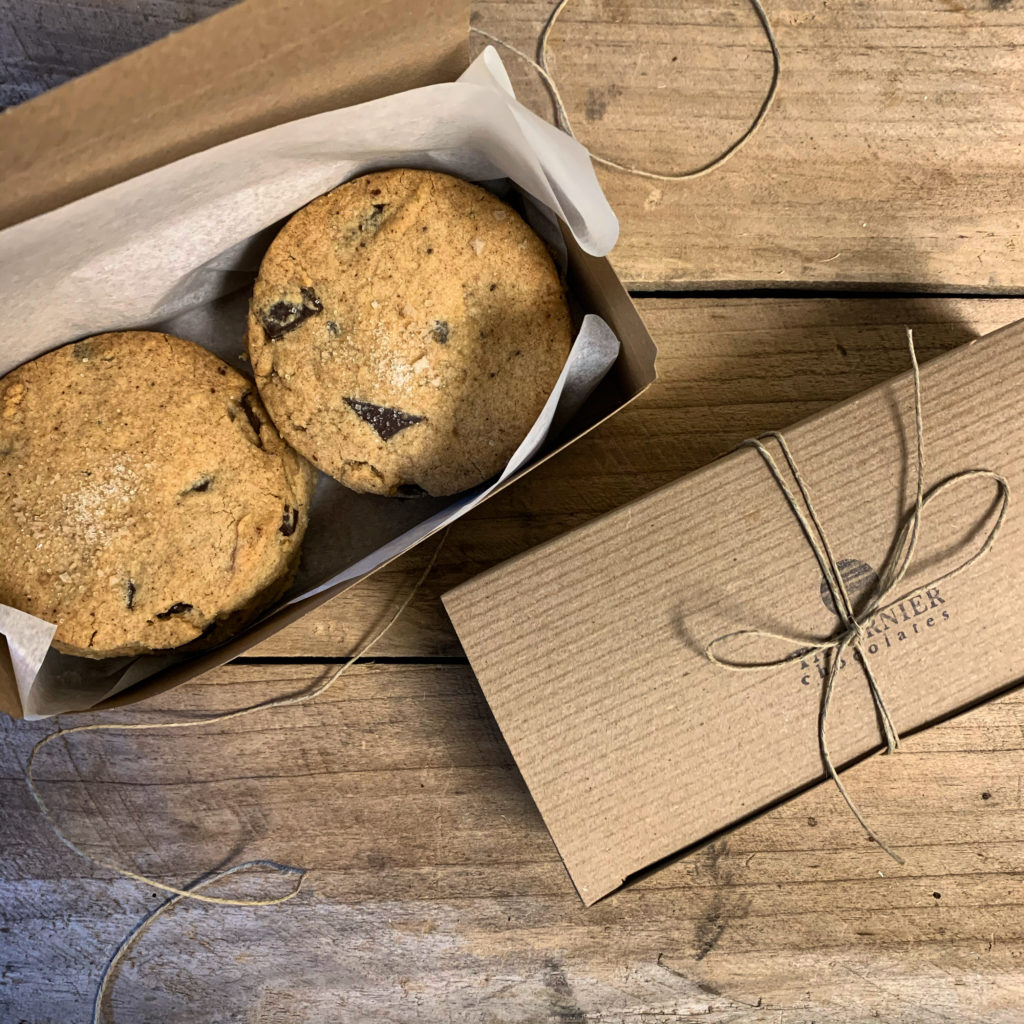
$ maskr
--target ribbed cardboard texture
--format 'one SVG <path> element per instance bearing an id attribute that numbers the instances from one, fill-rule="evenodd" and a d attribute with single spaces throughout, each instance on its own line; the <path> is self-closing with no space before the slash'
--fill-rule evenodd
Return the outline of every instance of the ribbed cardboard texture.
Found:
<path id="1" fill-rule="evenodd" d="M 806 636 L 828 636 L 838 627 L 817 562 L 780 490 L 755 452 L 744 448 L 614 513 L 505 563 L 444 595 L 445 604 L 496 718 L 583 901 L 589 905 L 620 886 L 631 875 L 823 779 L 817 734 L 824 656 L 753 672 L 728 672 L 706 659 L 704 646 L 715 637 L 748 627 Z M 967 571 L 933 588 L 924 584 L 977 550 L 994 518 L 996 488 L 991 481 L 975 480 L 952 489 L 926 508 L 918 554 L 902 589 L 921 588 L 898 608 L 868 625 L 867 651 L 891 716 L 901 733 L 921 728 L 1003 690 L 1024 674 L 1019 608 L 1024 600 L 1024 520 L 1013 506 L 990 553 Z M 908 374 L 784 431 L 836 555 L 879 571 L 914 500 L 913 384 Z M 1006 477 L 1012 494 L 1024 494 L 1024 424 L 1019 413 L 1024 384 L 1023 321 L 926 364 L 921 372 L 927 486 L 967 468 L 988 468 Z M 831 756 L 838 767 L 879 748 L 879 729 L 862 668 L 852 660 L 840 671 L 829 717 Z"/>
<path id="2" fill-rule="evenodd" d="M 5 158 L 4 192 L 0 199 L 0 229 L 192 153 L 298 117 L 456 78 L 467 67 L 469 10 L 467 0 L 397 0 L 369 6 L 335 0 L 249 0 L 0 115 L 0 142 Z M 655 347 L 629 297 L 606 259 L 589 256 L 566 231 L 569 288 L 608 323 L 622 344 L 619 359 L 556 444 L 501 485 L 507 487 L 632 401 L 655 379 Z M 285 607 L 218 649 L 174 665 L 93 709 L 131 704 L 184 683 L 242 654 L 292 622 L 362 580 L 362 576 Z M 21 708 L 5 641 L 0 648 L 0 711 L 18 718 Z"/>

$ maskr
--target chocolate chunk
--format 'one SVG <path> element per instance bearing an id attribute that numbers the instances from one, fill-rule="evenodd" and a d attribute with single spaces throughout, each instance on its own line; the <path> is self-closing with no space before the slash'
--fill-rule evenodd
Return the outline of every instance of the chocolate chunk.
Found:
<path id="1" fill-rule="evenodd" d="M 491 283 L 489 287 L 489 291 L 494 292 L 497 288 L 498 287 L 496 283 Z"/>
<path id="2" fill-rule="evenodd" d="M 124 591 L 124 598 L 126 606 L 129 610 L 133 609 L 136 592 L 136 585 L 130 580 L 125 582 Z"/>
<path id="3" fill-rule="evenodd" d="M 255 437 L 254 443 L 257 447 L 262 449 L 264 447 L 261 433 L 263 423 L 255 409 L 253 402 L 252 391 L 247 391 L 240 397 L 239 404 Z M 229 406 L 229 415 L 231 414 L 231 410 Z"/>
<path id="4" fill-rule="evenodd" d="M 323 311 L 323 304 L 311 287 L 302 287 L 300 291 L 302 302 L 298 304 L 285 301 L 278 301 L 262 314 L 260 318 L 267 338 L 275 341 L 311 317 Z"/>
<path id="5" fill-rule="evenodd" d="M 341 332 L 338 324 L 334 320 L 329 320 L 326 324 L 327 330 L 330 335 L 334 337 L 340 336 Z"/>
<path id="6" fill-rule="evenodd" d="M 193 606 L 190 603 L 178 602 L 165 611 L 156 614 L 156 618 L 162 620 L 166 620 L 175 615 L 182 614 L 192 610 Z"/>
<path id="7" fill-rule="evenodd" d="M 299 517 L 299 510 L 286 504 L 284 508 L 282 522 L 279 531 L 285 537 L 292 536 L 295 532 L 297 528 Z"/>
<path id="8" fill-rule="evenodd" d="M 209 490 L 213 481 L 213 477 L 204 477 L 186 490 L 186 493 L 203 493 Z"/>
<path id="9" fill-rule="evenodd" d="M 372 211 L 363 215 L 358 225 L 358 231 L 363 232 L 373 232 L 378 229 L 383 219 L 387 204 L 381 203 L 374 203 L 372 206 Z"/>
<path id="10" fill-rule="evenodd" d="M 417 484 L 413 483 L 406 483 L 398 486 L 396 492 L 398 496 L 410 498 L 414 498 L 426 496 L 427 492 Z"/>
<path id="11" fill-rule="evenodd" d="M 430 331 L 436 341 L 441 344 L 447 344 L 450 334 L 450 326 L 447 321 L 435 320 L 434 325 Z"/>
<path id="12" fill-rule="evenodd" d="M 346 397 L 345 401 L 356 414 L 373 428 L 384 441 L 388 441 L 401 431 L 413 425 L 422 421 L 424 417 L 413 415 L 394 408 L 380 406 Z"/>

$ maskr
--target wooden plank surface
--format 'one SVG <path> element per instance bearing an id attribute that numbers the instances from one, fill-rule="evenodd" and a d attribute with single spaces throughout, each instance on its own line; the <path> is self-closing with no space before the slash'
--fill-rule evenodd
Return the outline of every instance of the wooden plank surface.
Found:
<path id="1" fill-rule="evenodd" d="M 1005 293 L 1024 290 L 1024 162 L 1024 5 L 1003 0 L 890 0 L 878 3 L 837 3 L 830 0 L 766 1 L 783 60 L 778 101 L 757 136 L 722 169 L 702 179 L 665 183 L 600 169 L 598 174 L 622 223 L 622 240 L 612 259 L 626 283 L 642 290 L 726 288 L 740 286 L 897 287 L 903 290 Z M 595 151 L 623 163 L 674 174 L 709 160 L 744 131 L 765 93 L 772 69 L 768 47 L 749 0 L 710 0 L 681 4 L 660 0 L 571 0 L 551 35 L 550 62 L 579 138 Z M 0 0 L 0 102 L 9 105 L 223 7 L 226 0 Z M 547 0 L 473 0 L 473 24 L 531 54 L 552 3 Z M 535 72 L 507 49 L 502 54 L 521 99 L 550 120 L 552 103 Z"/>
<path id="2" fill-rule="evenodd" d="M 599 177 L 623 225 L 622 241 L 611 259 L 634 289 L 683 289 L 746 286 L 895 286 L 906 290 L 1019 291 L 1024 283 L 1024 208 L 1018 199 L 1024 179 L 1024 6 L 1002 0 L 885 0 L 873 3 L 838 3 L 831 0 L 765 0 L 782 58 L 778 98 L 757 136 L 720 170 L 697 180 L 664 183 L 599 168 Z M 771 53 L 749 0 L 703 0 L 682 4 L 661 0 L 570 0 L 551 34 L 549 63 L 578 136 L 591 150 L 625 164 L 671 175 L 705 163 L 736 139 L 753 118 L 770 81 Z M 533 55 L 550 3 L 475 0 L 473 24 Z M 520 97 L 544 117 L 552 117 L 552 104 L 535 71 L 507 50 L 503 54 Z"/>
<path id="3" fill-rule="evenodd" d="M 169 34 L 231 5 L 234 0 L 33 0 L 0 0 L 0 108 L 12 106 Z"/>
<path id="4" fill-rule="evenodd" d="M 391 660 L 359 666 L 315 703 L 192 730 L 78 736 L 50 747 L 38 773 L 60 821 L 85 847 L 174 883 L 246 857 L 271 857 L 314 869 L 297 902 L 259 910 L 182 905 L 146 932 L 116 979 L 111 1021 L 553 1021 L 843 1024 L 1024 1021 L 1024 696 L 1011 694 L 909 740 L 898 756 L 865 762 L 848 779 L 868 817 L 908 858 L 900 869 L 866 841 L 832 789 L 819 788 L 583 910 L 445 619 L 438 594 L 471 574 L 664 484 L 762 429 L 787 425 L 904 369 L 903 326 L 912 325 L 925 358 L 1024 316 L 1024 298 L 710 296 L 641 299 L 641 310 L 661 348 L 659 381 L 638 403 L 454 527 L 433 577 L 375 653 Z M 784 59 L 780 101 L 757 138 L 718 174 L 670 185 L 599 171 L 624 228 L 615 264 L 639 291 L 766 286 L 1010 292 L 1024 287 L 1020 250 L 1024 8 L 1004 0 L 891 0 L 873 5 L 800 0 L 768 4 Z M 768 54 L 747 0 L 671 5 L 662 0 L 572 0 L 552 38 L 551 62 L 580 138 L 600 152 L 667 172 L 706 158 L 742 131 L 767 84 Z M 31 803 L 20 773 L 30 747 L 53 725 L 0 722 L 0 1020 L 53 1024 L 87 1019 L 94 983 L 116 944 L 158 900 L 152 892 L 87 864 L 58 843 Z M 321 680 L 379 624 L 412 583 L 429 545 L 265 643 L 248 660 L 108 719 L 134 723 L 249 704 Z M 223 0 L 0 0 L 0 103 L 10 104 L 228 4 Z M 473 23 L 531 52 L 549 2 L 477 0 Z M 547 117 L 551 106 L 532 71 L 503 53 L 522 99 Z M 279 894 L 281 880 L 237 878 L 218 891 L 239 896 Z"/>
<path id="5" fill-rule="evenodd" d="M 394 665 L 359 667 L 317 703 L 175 734 L 74 736 L 39 765 L 46 793 L 68 830 L 93 851 L 114 855 L 167 882 L 183 881 L 229 860 L 266 856 L 314 869 L 306 890 L 292 904 L 259 910 L 181 906 L 143 936 L 118 978 L 110 1019 L 118 1021 L 688 1021 L 790 1024 L 916 1024 L 936 1020 L 1018 1024 L 1024 1004 L 1024 843 L 1021 838 L 1024 698 L 1011 696 L 909 740 L 898 756 L 865 762 L 847 778 L 866 815 L 908 858 L 900 868 L 866 840 L 831 787 L 811 792 L 684 859 L 678 860 L 588 910 L 582 908 L 467 667 Z M 60 1024 L 84 1018 L 98 970 L 119 939 L 158 899 L 145 888 L 110 878 L 60 847 L 31 805 L 16 767 L 50 723 L 3 724 L 3 739 L 4 962 L 0 991 L 3 1019 Z M 233 666 L 115 718 L 137 723 L 188 710 L 234 707 L 302 687 L 332 666 Z M 267 897 L 283 891 L 281 879 L 235 879 L 219 888 L 222 895 Z"/>

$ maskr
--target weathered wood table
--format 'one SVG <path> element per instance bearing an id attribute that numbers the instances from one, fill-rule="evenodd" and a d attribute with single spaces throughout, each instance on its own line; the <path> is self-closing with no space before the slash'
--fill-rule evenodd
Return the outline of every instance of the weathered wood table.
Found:
<path id="1" fill-rule="evenodd" d="M 902 869 L 869 844 L 832 788 L 816 790 L 584 911 L 528 796 L 444 615 L 438 593 L 476 572 L 702 465 L 749 434 L 790 423 L 902 370 L 904 325 L 913 326 L 924 358 L 1023 316 L 1024 7 L 1010 0 L 893 0 L 879 4 L 768 0 L 784 66 L 778 101 L 759 134 L 728 165 L 702 179 L 668 184 L 602 170 L 599 174 L 624 229 L 613 258 L 661 347 L 660 382 L 627 411 L 457 525 L 428 584 L 374 655 L 317 702 L 195 730 L 77 736 L 49 752 L 40 768 L 46 795 L 65 827 L 84 847 L 179 885 L 223 863 L 259 856 L 308 866 L 315 872 L 295 902 L 260 910 L 181 905 L 146 931 L 117 976 L 108 1015 L 115 1021 L 580 1021 L 833 1022 L 1024 1021 L 1024 696 L 1010 695 L 911 739 L 896 757 L 868 760 L 849 779 L 869 819 L 908 857 Z M 608 157 L 668 173 L 712 157 L 742 130 L 758 106 L 772 66 L 763 36 L 747 1 L 574 0 L 552 34 L 551 62 L 581 140 Z M 55 724 L 2 722 L 0 818 L 0 1019 L 60 1024 L 87 1019 L 95 982 L 112 949 L 160 897 L 79 859 L 58 842 L 29 800 L 21 773 L 28 751 Z M 429 552 L 419 550 L 220 672 L 109 719 L 133 723 L 230 708 L 308 686 L 358 647 L 409 589 Z M 223 0 L 0 0 L 1 100 L 9 104 L 224 6 Z M 480 0 L 473 24 L 532 52 L 550 0 Z M 523 99 L 548 118 L 551 104 L 531 69 L 507 52 L 504 56 Z M 222 884 L 223 893 L 273 896 L 285 883 L 244 876 Z"/>

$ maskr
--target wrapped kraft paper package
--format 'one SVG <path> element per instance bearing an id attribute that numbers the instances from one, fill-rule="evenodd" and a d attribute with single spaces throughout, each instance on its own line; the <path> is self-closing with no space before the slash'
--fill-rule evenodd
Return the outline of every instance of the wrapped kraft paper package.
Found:
<path id="1" fill-rule="evenodd" d="M 444 601 L 494 714 L 582 899 L 588 905 L 619 887 L 630 876 L 823 780 L 817 728 L 828 658 L 814 651 L 775 667 L 730 672 L 709 660 L 705 647 L 718 638 L 747 628 L 806 638 L 835 636 L 839 622 L 818 561 L 782 491 L 756 450 L 744 448 L 624 508 L 489 571 L 446 594 Z M 924 506 L 916 552 L 897 593 L 910 597 L 864 623 L 863 650 L 898 732 L 917 730 L 1006 690 L 1024 674 L 1019 608 L 1024 604 L 1024 519 L 1012 505 L 999 525 L 1002 495 L 995 477 L 977 474 L 955 481 Z M 906 374 L 783 432 L 857 609 L 868 599 L 916 502 L 916 438 L 912 374 Z M 1024 321 L 940 357 L 920 369 L 926 490 L 965 470 L 987 469 L 1005 479 L 1009 495 L 1024 493 Z M 880 748 L 880 726 L 863 667 L 848 653 L 837 675 L 827 722 L 831 759 L 838 768 Z M 746 638 L 730 658 L 763 662 L 791 653 L 796 645 Z M 995 528 L 997 534 L 985 555 L 951 578 L 937 580 L 981 550 Z M 775 441 L 767 441 L 792 490 L 796 490 Z M 882 838 L 899 845 L 882 820 L 875 823 Z"/>
<path id="2" fill-rule="evenodd" d="M 184 681 L 229 660 L 444 527 L 641 392 L 653 378 L 654 346 L 604 255 L 613 245 L 618 228 L 582 147 L 518 104 L 496 52 L 488 48 L 456 82 L 430 85 L 279 125 L 179 159 L 0 231 L 0 301 L 12 326 L 0 347 L 0 375 L 58 345 L 106 330 L 152 326 L 200 343 L 241 368 L 249 284 L 282 219 L 338 183 L 371 169 L 411 165 L 440 170 L 483 183 L 521 205 L 528 220 L 559 255 L 580 326 L 569 359 L 541 416 L 499 478 L 452 499 L 398 501 L 355 494 L 321 476 L 303 549 L 303 561 L 293 589 L 261 622 L 216 651 L 189 658 L 174 654 L 90 662 L 49 648 L 54 625 L 0 605 L 0 709 L 12 715 L 39 716 L 136 700 Z M 84 189 L 84 180 L 24 191 L 2 209 L 3 215 L 41 208 Z M 407 58 L 412 85 L 430 79 L 450 60 L 443 32 L 433 62 Z M 286 4 L 259 0 L 246 6 L 265 31 Z M 440 5 L 408 3 L 402 6 L 403 24 L 437 14 Z M 203 30 L 222 36 L 219 18 L 236 17 L 236 9 L 189 30 L 202 53 Z M 144 51 L 118 62 L 143 75 L 154 63 Z M 449 25 L 457 17 L 465 33 L 465 7 L 442 4 Z M 93 181 L 117 173 L 98 152 Z M 149 48 L 173 57 L 181 51 L 179 38 Z M 385 60 L 389 93 L 404 76 Z M 124 160 L 133 167 L 143 159 L 128 139 Z M 183 121 L 179 148 L 199 142 Z M 297 89 L 317 99 L 316 89 L 299 73 Z M 327 15 L 328 6 L 313 2 L 305 13 Z M 167 143 L 150 138 L 148 155 Z M 253 126 L 257 109 L 237 122 Z M 372 85 L 362 81 L 358 95 L 365 99 Z M 345 53 L 335 47 L 334 61 L 344 65 Z M 297 59 L 286 46 L 281 61 Z"/>

